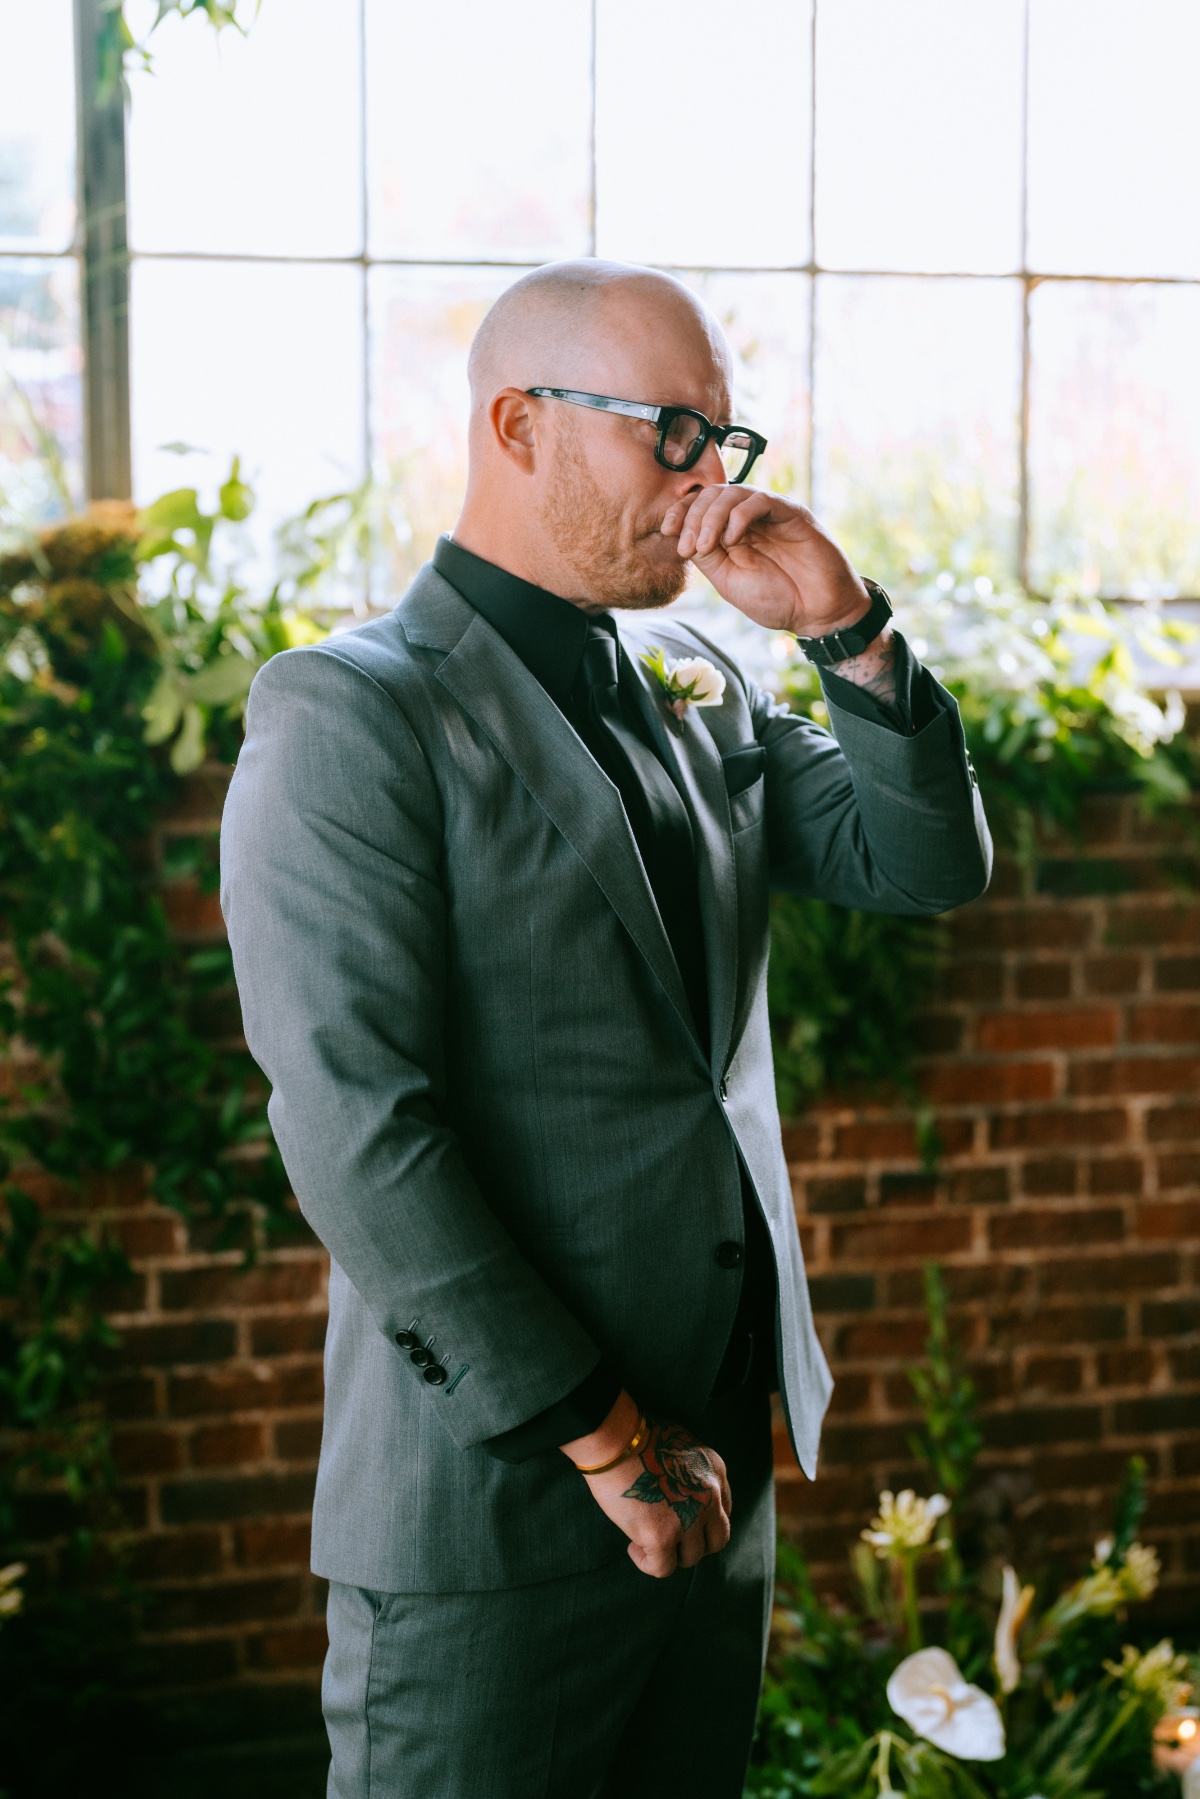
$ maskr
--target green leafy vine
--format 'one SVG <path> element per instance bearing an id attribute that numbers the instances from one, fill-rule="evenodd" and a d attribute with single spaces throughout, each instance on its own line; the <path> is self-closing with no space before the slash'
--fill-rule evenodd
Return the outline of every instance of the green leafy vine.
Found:
<path id="1" fill-rule="evenodd" d="M 216 866 L 211 840 L 176 834 L 155 852 L 163 819 L 205 756 L 227 764 L 236 754 L 245 699 L 254 671 L 274 651 L 312 635 L 314 627 L 275 591 L 256 605 L 214 550 L 214 536 L 243 520 L 252 501 L 235 465 L 214 513 L 204 513 L 191 489 L 168 495 L 139 516 L 132 507 L 99 507 L 0 560 L 0 910 L 8 960 L 0 976 L 0 1036 L 10 1083 L 0 1106 L 0 1164 L 7 1221 L 0 1242 L 0 1540 L 14 1538 L 20 1493 L 32 1479 L 58 1478 L 77 1497 L 107 1484 L 105 1437 L 94 1408 L 100 1355 L 113 1339 L 102 1317 L 102 1297 L 127 1271 L 119 1250 L 89 1218 L 89 1187 L 104 1173 L 143 1167 L 152 1194 L 166 1206 L 223 1220 L 230 1242 L 288 1226 L 287 1182 L 266 1121 L 264 1083 L 244 1049 L 214 1033 L 213 1020 L 233 1008 L 228 949 L 182 945 L 169 928 L 166 899 L 181 879 L 211 890 Z M 41 1193 L 47 1176 L 71 1199 L 48 1208 Z"/>

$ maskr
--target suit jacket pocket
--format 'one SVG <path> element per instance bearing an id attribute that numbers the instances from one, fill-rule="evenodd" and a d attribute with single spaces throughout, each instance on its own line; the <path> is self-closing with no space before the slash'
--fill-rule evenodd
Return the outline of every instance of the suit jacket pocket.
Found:
<path id="1" fill-rule="evenodd" d="M 763 775 L 766 762 L 766 749 L 759 744 L 751 744 L 726 752 L 722 757 L 722 765 L 730 807 L 732 828 L 735 833 L 761 822 L 763 814 L 764 786 Z"/>

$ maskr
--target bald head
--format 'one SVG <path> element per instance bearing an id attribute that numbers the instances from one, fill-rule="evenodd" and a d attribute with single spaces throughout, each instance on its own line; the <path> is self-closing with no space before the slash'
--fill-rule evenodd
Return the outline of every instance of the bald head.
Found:
<path id="1" fill-rule="evenodd" d="M 529 394 L 533 388 L 565 389 L 654 405 L 694 408 L 716 424 L 730 421 L 730 356 L 720 327 L 699 300 L 679 281 L 651 270 L 593 260 L 550 264 L 519 280 L 496 301 L 475 336 L 469 364 L 472 403 L 467 494 L 453 536 L 468 549 L 523 578 L 588 607 L 663 605 L 681 592 L 688 569 L 660 527 L 672 503 L 726 476 L 714 443 L 687 472 L 656 460 L 657 427 L 654 422 Z"/>
<path id="2" fill-rule="evenodd" d="M 500 296 L 484 319 L 473 342 L 468 366 L 473 413 L 478 414 L 503 387 L 550 386 L 608 393 L 614 397 L 668 403 L 681 400 L 679 393 L 653 392 L 654 374 L 670 348 L 712 363 L 720 385 L 729 387 L 730 355 L 719 325 L 698 299 L 680 282 L 662 273 L 629 265 L 593 260 L 548 264 L 517 281 Z"/>

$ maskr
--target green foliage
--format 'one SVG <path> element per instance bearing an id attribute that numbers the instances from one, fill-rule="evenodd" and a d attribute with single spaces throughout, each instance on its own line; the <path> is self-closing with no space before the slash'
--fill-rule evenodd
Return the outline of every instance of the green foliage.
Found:
<path id="1" fill-rule="evenodd" d="M 1168 676 L 1193 632 L 1151 606 L 1127 609 L 1067 599 L 1047 603 L 993 589 L 987 577 L 961 578 L 945 570 L 898 606 L 897 617 L 914 649 L 958 699 L 967 745 L 996 842 L 1030 868 L 1038 834 L 1076 835 L 1082 802 L 1099 788 L 1134 790 L 1146 812 L 1169 810 L 1185 820 L 1200 770 L 1196 742 L 1187 732 L 1179 695 L 1155 699 L 1139 669 L 1149 662 Z M 913 1017 L 929 996 L 946 936 L 937 921 L 856 913 L 818 901 L 783 897 L 773 910 L 769 997 L 780 1109 L 787 1116 L 827 1088 L 888 1081 L 912 1097 Z M 794 709 L 826 725 L 828 718 L 815 668 L 798 658 L 784 669 L 783 689 Z"/>
<path id="2" fill-rule="evenodd" d="M 1145 1511 L 1147 1500 L 1146 1481 L 1147 1469 L 1145 1459 L 1138 1454 L 1130 1458 L 1125 1479 L 1114 1507 L 1112 1546 L 1106 1563 L 1111 1569 L 1118 1569 L 1123 1565 Z"/>
<path id="3" fill-rule="evenodd" d="M 939 1268 L 931 1264 L 924 1271 L 926 1306 L 930 1326 L 925 1364 L 909 1369 L 909 1379 L 922 1411 L 922 1429 L 908 1439 L 911 1450 L 929 1469 L 937 1489 L 953 1501 L 965 1490 L 983 1440 L 975 1418 L 975 1389 L 962 1370 L 958 1354 L 949 1334 L 945 1288 Z"/>
<path id="4" fill-rule="evenodd" d="M 107 1238 L 90 1201 L 98 1174 L 143 1169 L 154 1197 L 186 1214 L 222 1221 L 224 1240 L 252 1250 L 263 1235 L 293 1227 L 283 1168 L 267 1124 L 265 1084 L 247 1054 L 214 1035 L 213 1020 L 235 1011 L 228 949 L 181 947 L 168 927 L 164 888 L 184 878 L 212 890 L 216 843 L 171 832 L 156 854 L 160 824 L 203 759 L 234 760 L 252 674 L 274 652 L 320 634 L 294 601 L 315 584 L 297 551 L 288 580 L 256 602 L 238 575 L 238 529 L 254 503 L 236 462 L 209 513 L 190 489 L 168 494 L 140 515 L 126 505 L 101 506 L 0 556 L 0 911 L 7 959 L 0 966 L 0 1045 L 12 1083 L 0 1103 L 0 1564 L 24 1539 L 32 1508 L 67 1538 L 29 1577 L 29 1607 L 0 1631 L 0 1737 L 14 1742 L 5 1722 L 23 1717 L 22 1743 L 41 1743 L 26 1768 L 9 1753 L 1 1780 L 20 1778 L 20 1793 L 62 1792 L 78 1774 L 81 1743 L 133 1742 L 127 1692 L 133 1599 L 114 1578 L 112 1472 L 98 1392 L 100 1367 L 117 1338 L 104 1319 L 129 1271 L 119 1247 Z M 70 1203 L 38 1204 L 48 1174 Z"/>
<path id="5" fill-rule="evenodd" d="M 791 1115 L 826 1088 L 888 1082 L 907 1088 L 912 1026 L 919 1008 L 927 1000 L 939 960 L 941 930 L 937 921 L 845 910 L 816 899 L 777 894 L 772 901 L 768 994 L 779 1104 L 784 1116 Z"/>
<path id="6" fill-rule="evenodd" d="M 1037 1619 L 1013 1628 L 1013 1648 L 1021 1657 L 1015 1691 L 1002 1693 L 991 1658 L 995 1611 L 981 1596 L 980 1569 L 954 1555 L 943 1556 L 942 1603 L 922 1613 L 921 1628 L 942 1636 L 969 1679 L 996 1695 L 1007 1738 L 1002 1760 L 967 1763 L 911 1731 L 890 1707 L 888 1680 L 914 1646 L 904 1590 L 915 1556 L 931 1552 L 907 1544 L 902 1530 L 889 1550 L 860 1545 L 853 1559 L 861 1590 L 858 1608 L 817 1596 L 802 1556 L 781 1540 L 771 1647 L 746 1793 L 749 1799 L 783 1799 L 792 1795 L 844 1795 L 856 1799 L 903 1793 L 919 1799 L 1125 1799 L 1134 1794 L 1167 1796 L 1173 1783 L 1152 1764 L 1152 1728 L 1187 1690 L 1180 1678 L 1183 1661 L 1166 1642 L 1145 1654 L 1126 1646 L 1120 1664 L 1113 1660 L 1129 1604 L 1150 1595 L 1157 1577 L 1155 1557 L 1132 1541 L 1144 1496 L 1144 1469 L 1133 1463 L 1115 1509 L 1113 1538 L 1099 1546 L 1097 1563 Z M 931 1358 L 912 1374 L 924 1415 L 920 1444 L 957 1480 L 960 1496 L 970 1485 L 978 1442 L 970 1385 L 957 1373 L 946 1330 L 944 1293 L 935 1273 L 927 1280 Z M 988 1646 L 968 1667 L 955 1639 L 965 1611 L 977 1613 L 975 1629 L 963 1637 Z M 888 1561 L 890 1577 L 878 1578 L 880 1554 Z M 905 1516 L 921 1516 L 920 1501 Z"/>
<path id="7" fill-rule="evenodd" d="M 153 66 L 153 56 L 148 40 L 163 22 L 172 15 L 204 17 L 216 33 L 230 27 L 242 33 L 249 27 L 239 17 L 238 0 L 158 0 L 156 15 L 144 39 L 136 38 L 127 16 L 127 0 L 104 0 L 98 58 L 99 98 L 102 104 L 118 91 L 127 91 L 124 76 L 127 67 L 136 63 L 149 72 Z M 249 21 L 256 17 L 261 0 L 256 0 Z M 242 12 L 251 10 L 243 5 Z"/>
<path id="8" fill-rule="evenodd" d="M 108 1480 L 106 1437 L 94 1407 L 99 1359 L 114 1340 L 102 1308 L 128 1270 L 117 1247 L 88 1218 L 89 1181 L 105 1172 L 144 1166 L 155 1198 L 182 1211 L 223 1219 L 230 1241 L 246 1241 L 252 1215 L 273 1230 L 290 1226 L 284 1173 L 266 1121 L 264 1084 L 246 1052 L 216 1042 L 204 1023 L 233 998 L 228 949 L 186 950 L 167 927 L 163 883 L 187 877 L 212 888 L 215 845 L 173 835 L 170 855 L 155 860 L 155 832 L 188 773 L 207 755 L 233 760 L 250 680 L 265 658 L 316 629 L 276 592 L 254 604 L 218 546 L 248 514 L 253 499 L 235 464 L 214 512 L 205 513 L 190 489 L 167 495 L 141 515 L 122 505 L 97 508 L 0 559 L 0 911 L 11 958 L 0 977 L 0 1042 L 18 1084 L 0 1103 L 0 1176 L 8 1169 L 0 1249 L 0 1544 L 16 1541 L 21 1494 L 50 1480 L 76 1500 L 102 1495 Z M 85 1221 L 64 1223 L 21 1185 L 21 1169 L 33 1164 L 77 1194 L 72 1210 Z"/>

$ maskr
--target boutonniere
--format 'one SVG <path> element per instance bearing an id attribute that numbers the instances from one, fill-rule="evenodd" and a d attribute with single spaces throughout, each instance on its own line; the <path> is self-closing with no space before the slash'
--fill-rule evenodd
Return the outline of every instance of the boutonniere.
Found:
<path id="1" fill-rule="evenodd" d="M 725 678 L 706 658 L 696 657 L 668 661 L 661 646 L 641 654 L 641 659 L 657 679 L 669 709 L 681 722 L 689 705 L 703 707 L 721 705 L 726 684 Z"/>

